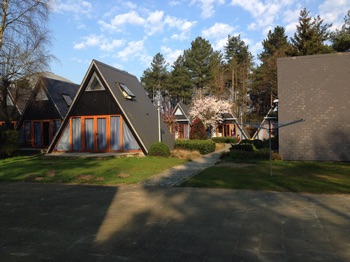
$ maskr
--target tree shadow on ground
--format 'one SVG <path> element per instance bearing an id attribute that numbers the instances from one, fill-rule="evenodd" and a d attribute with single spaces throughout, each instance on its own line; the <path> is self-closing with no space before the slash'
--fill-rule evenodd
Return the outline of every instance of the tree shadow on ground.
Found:
<path id="1" fill-rule="evenodd" d="M 349 195 L 322 196 L 316 195 L 238 190 L 180 188 L 167 188 L 144 186 L 132 186 L 110 187 L 20 183 L 2 183 L 1 187 L 1 220 L 0 255 L 7 261 L 36 261 L 48 259 L 54 261 L 241 261 L 293 261 L 322 259 L 326 261 L 348 261 L 350 257 L 348 243 L 350 243 L 349 212 Z"/>

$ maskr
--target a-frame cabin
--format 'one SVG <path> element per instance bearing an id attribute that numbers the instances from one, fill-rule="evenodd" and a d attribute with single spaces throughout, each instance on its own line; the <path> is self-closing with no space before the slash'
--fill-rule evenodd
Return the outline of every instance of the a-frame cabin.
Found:
<path id="1" fill-rule="evenodd" d="M 48 153 L 57 152 L 141 152 L 147 155 L 150 145 L 159 141 L 159 132 L 161 135 L 161 140 L 165 143 L 172 149 L 174 144 L 174 140 L 164 123 L 158 118 L 157 109 L 154 107 L 141 84 L 136 77 L 124 71 L 119 70 L 93 59 L 84 78 L 77 94 L 62 124 L 48 150 Z M 160 133 L 158 126 L 158 120 L 160 123 Z"/>
<path id="2" fill-rule="evenodd" d="M 186 105 L 181 102 L 179 102 L 175 107 L 173 113 L 174 116 L 176 120 L 177 124 L 174 128 L 173 126 L 172 134 L 174 135 L 175 139 L 189 139 L 189 137 L 191 121 L 190 117 L 188 113 L 189 109 L 187 105 Z"/>
<path id="3" fill-rule="evenodd" d="M 47 148 L 50 144 L 69 108 L 80 86 L 67 79 L 49 72 L 41 72 L 34 77 L 27 83 L 32 83 L 34 87 L 31 93 L 31 97 L 29 99 L 16 128 L 20 130 L 21 138 L 21 147 L 28 148 Z"/>

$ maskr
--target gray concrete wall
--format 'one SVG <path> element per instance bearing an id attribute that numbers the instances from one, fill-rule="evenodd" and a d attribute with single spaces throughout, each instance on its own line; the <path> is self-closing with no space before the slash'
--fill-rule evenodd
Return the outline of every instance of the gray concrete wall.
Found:
<path id="1" fill-rule="evenodd" d="M 283 159 L 288 160 L 309 160 L 332 161 L 350 161 L 350 53 L 331 54 L 284 58 L 278 59 L 278 85 L 279 107 L 279 124 L 287 123 L 302 118 L 306 121 L 279 129 L 279 152 Z"/>

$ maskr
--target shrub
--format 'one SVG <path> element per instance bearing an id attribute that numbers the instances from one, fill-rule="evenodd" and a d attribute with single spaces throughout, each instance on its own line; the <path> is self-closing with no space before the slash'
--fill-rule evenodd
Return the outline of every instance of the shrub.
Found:
<path id="1" fill-rule="evenodd" d="M 269 144 L 264 141 L 257 139 L 252 140 L 246 139 L 242 140 L 241 140 L 240 144 L 250 144 L 255 145 L 253 146 L 257 149 L 268 148 L 269 146 Z"/>
<path id="2" fill-rule="evenodd" d="M 7 157 L 12 156 L 15 151 L 18 150 L 19 146 L 19 132 L 14 130 L 6 130 L 8 131 L 4 131 L 0 132 L 0 156 Z"/>
<path id="3" fill-rule="evenodd" d="M 217 143 L 228 143 L 233 144 L 238 142 L 238 141 L 237 137 L 213 137 L 212 140 Z"/>
<path id="4" fill-rule="evenodd" d="M 235 144 L 231 146 L 230 151 L 240 151 L 249 152 L 253 152 L 255 149 L 254 145 L 250 143 L 242 143 L 238 144 Z"/>
<path id="5" fill-rule="evenodd" d="M 191 126 L 190 133 L 190 139 L 201 140 L 205 140 L 207 139 L 207 135 L 205 127 L 203 123 L 200 119 L 196 118 Z"/>
<path id="6" fill-rule="evenodd" d="M 170 150 L 168 146 L 165 143 L 161 142 L 156 142 L 151 145 L 149 150 L 148 153 L 150 156 L 154 156 L 169 157 L 170 155 Z"/>
<path id="7" fill-rule="evenodd" d="M 199 151 L 202 155 L 216 151 L 215 150 L 215 143 L 214 141 L 210 139 L 204 140 L 181 140 L 179 139 L 175 141 L 174 148 L 176 149 L 180 149 L 194 151 L 196 150 Z"/>

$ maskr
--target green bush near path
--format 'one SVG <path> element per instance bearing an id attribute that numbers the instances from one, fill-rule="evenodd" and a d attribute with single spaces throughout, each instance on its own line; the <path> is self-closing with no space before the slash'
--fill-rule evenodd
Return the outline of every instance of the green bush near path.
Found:
<path id="1" fill-rule="evenodd" d="M 190 140 L 178 139 L 175 141 L 174 148 L 175 149 L 179 149 L 193 151 L 197 150 L 198 151 L 203 155 L 210 153 L 215 151 L 216 146 L 214 141 L 210 139 L 204 140 Z"/>

